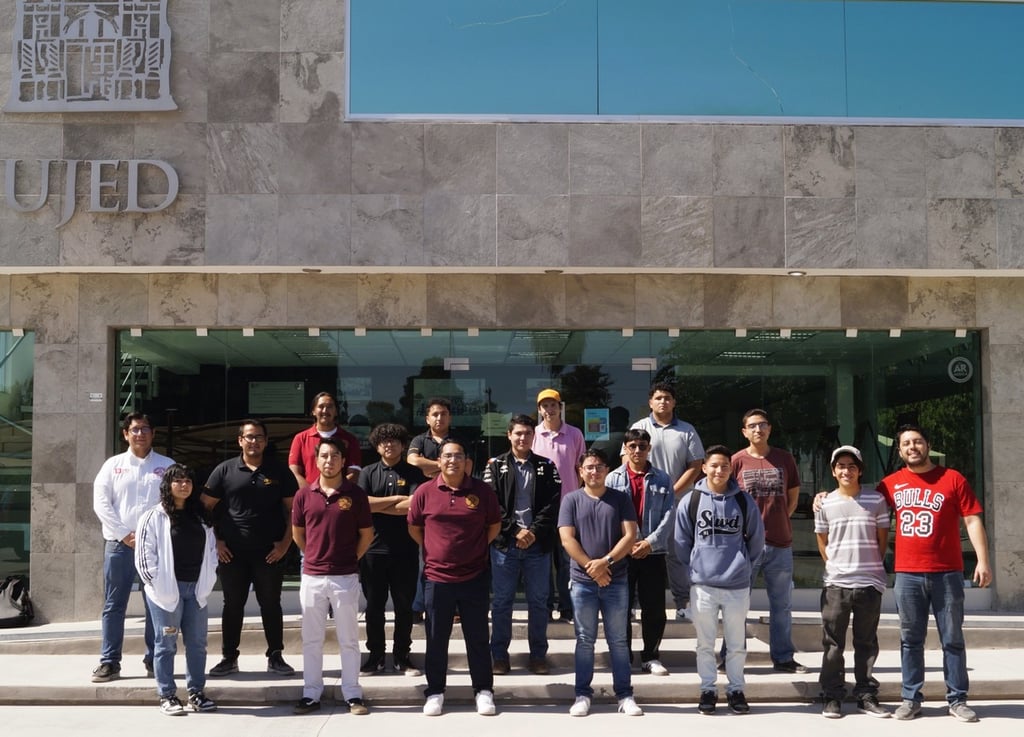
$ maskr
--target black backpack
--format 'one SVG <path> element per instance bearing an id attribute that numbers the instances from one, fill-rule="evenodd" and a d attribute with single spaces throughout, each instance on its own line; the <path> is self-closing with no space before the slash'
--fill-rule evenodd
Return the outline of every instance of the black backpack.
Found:
<path id="1" fill-rule="evenodd" d="M 688 508 L 688 515 L 691 528 L 691 536 L 695 536 L 696 521 L 696 517 L 700 501 L 701 493 L 698 489 L 693 489 L 690 493 L 690 498 Z M 743 527 L 743 539 L 745 543 L 749 542 L 749 535 L 747 531 L 747 526 L 748 506 L 746 493 L 741 490 L 736 496 L 741 511 Z"/>
<path id="2" fill-rule="evenodd" d="M 28 625 L 34 617 L 34 608 L 28 593 L 27 578 L 20 576 L 8 576 L 0 585 L 0 628 L 10 628 Z"/>

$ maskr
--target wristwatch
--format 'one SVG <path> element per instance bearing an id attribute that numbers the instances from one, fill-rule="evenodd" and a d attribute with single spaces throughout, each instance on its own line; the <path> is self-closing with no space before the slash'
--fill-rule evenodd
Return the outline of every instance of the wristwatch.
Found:
<path id="1" fill-rule="evenodd" d="M 605 558 L 609 565 L 611 565 L 615 563 L 615 558 L 611 555 L 607 555 Z"/>

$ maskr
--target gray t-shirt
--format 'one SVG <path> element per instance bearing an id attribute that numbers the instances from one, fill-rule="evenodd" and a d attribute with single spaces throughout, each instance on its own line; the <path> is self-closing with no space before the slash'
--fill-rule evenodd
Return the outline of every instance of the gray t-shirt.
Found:
<path id="1" fill-rule="evenodd" d="M 622 521 L 637 521 L 636 511 L 630 496 L 609 488 L 599 499 L 593 498 L 581 488 L 566 495 L 561 502 L 558 519 L 558 527 L 575 527 L 576 539 L 590 559 L 606 556 L 623 536 Z M 612 579 L 620 579 L 628 575 L 628 556 L 611 565 Z M 593 581 L 574 559 L 570 561 L 570 576 L 572 580 L 587 582 Z"/>
<path id="2" fill-rule="evenodd" d="M 877 530 L 890 528 L 889 508 L 882 494 L 872 489 L 862 488 L 857 497 L 848 497 L 835 490 L 827 495 L 815 515 L 815 533 L 828 533 L 826 552 L 828 559 L 825 566 L 824 585 L 844 588 L 856 588 L 873 587 L 880 591 L 886 589 L 887 579 L 877 541 Z"/>
<path id="3" fill-rule="evenodd" d="M 644 429 L 651 437 L 651 448 L 649 460 L 652 466 L 664 470 L 669 476 L 673 485 L 677 482 L 693 461 L 702 460 L 706 454 L 700 437 L 693 425 L 677 418 L 667 425 L 659 425 L 651 415 L 634 423 L 630 429 Z"/>

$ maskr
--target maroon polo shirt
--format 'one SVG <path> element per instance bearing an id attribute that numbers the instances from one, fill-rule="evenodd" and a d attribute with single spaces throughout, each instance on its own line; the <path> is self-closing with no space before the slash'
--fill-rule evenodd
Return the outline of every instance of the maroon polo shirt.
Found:
<path id="1" fill-rule="evenodd" d="M 424 573 L 427 580 L 443 583 L 455 583 L 472 580 L 487 570 L 489 559 L 488 526 L 501 522 L 501 513 L 496 495 L 492 488 L 481 480 L 466 476 L 458 488 L 449 488 L 439 476 L 417 487 L 411 501 L 407 519 L 409 525 L 424 528 Z"/>
<path id="2" fill-rule="evenodd" d="M 358 573 L 357 545 L 359 537 L 359 529 L 372 528 L 372 517 L 366 492 L 346 479 L 340 488 L 327 497 L 322 492 L 318 481 L 301 489 L 294 497 L 292 509 L 292 525 L 305 529 L 306 543 L 303 560 L 303 573 L 307 575 L 346 575 Z"/>

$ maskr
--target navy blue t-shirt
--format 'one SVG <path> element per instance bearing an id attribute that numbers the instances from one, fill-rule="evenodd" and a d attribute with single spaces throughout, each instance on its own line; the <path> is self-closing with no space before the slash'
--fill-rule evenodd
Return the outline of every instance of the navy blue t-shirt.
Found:
<path id="1" fill-rule="evenodd" d="M 558 527 L 575 527 L 576 539 L 590 559 L 606 556 L 623 536 L 622 525 L 624 521 L 637 522 L 636 511 L 630 496 L 610 489 L 597 499 L 589 495 L 581 488 L 568 494 L 562 499 L 558 519 Z M 622 559 L 611 565 L 612 580 L 628 576 L 628 555 Z M 591 582 L 591 578 L 575 560 L 571 560 L 570 573 L 572 581 Z"/>

